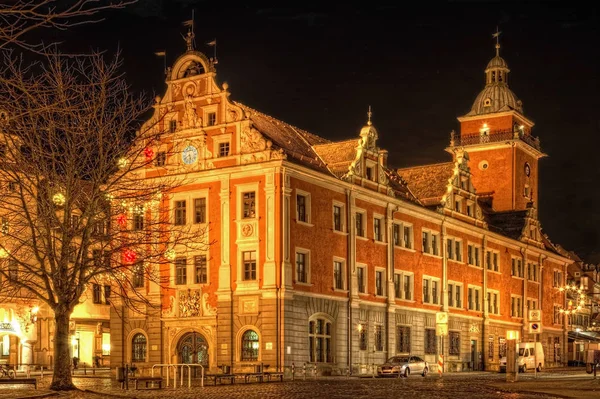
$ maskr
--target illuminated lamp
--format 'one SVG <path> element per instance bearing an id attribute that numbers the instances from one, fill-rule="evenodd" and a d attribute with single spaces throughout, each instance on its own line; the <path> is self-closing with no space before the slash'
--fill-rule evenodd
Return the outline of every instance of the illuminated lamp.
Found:
<path id="1" fill-rule="evenodd" d="M 124 260 L 128 263 L 132 263 L 136 261 L 137 255 L 135 252 L 136 251 L 130 250 L 129 249 L 124 251 L 123 256 Z"/>
<path id="2" fill-rule="evenodd" d="M 59 206 L 63 206 L 65 204 L 66 200 L 65 196 L 61 193 L 57 193 L 53 195 L 52 199 L 55 205 Z"/>
<path id="3" fill-rule="evenodd" d="M 9 255 L 9 251 L 5 250 L 7 249 L 1 248 L 0 249 L 0 259 L 7 258 Z"/>
<path id="4" fill-rule="evenodd" d="M 147 160 L 151 160 L 153 158 L 154 154 L 154 151 L 150 148 L 148 147 L 144 149 L 144 154 Z"/>
<path id="5" fill-rule="evenodd" d="M 121 214 L 117 216 L 116 220 L 120 227 L 125 227 L 127 223 L 127 217 L 125 214 Z"/>
<path id="6" fill-rule="evenodd" d="M 175 259 L 176 255 L 176 253 L 174 249 L 170 249 L 166 251 L 165 254 L 166 259 L 170 260 L 171 261 Z"/>
<path id="7" fill-rule="evenodd" d="M 122 169 L 126 167 L 128 163 L 128 160 L 125 158 L 120 158 L 117 163 L 118 167 Z"/>

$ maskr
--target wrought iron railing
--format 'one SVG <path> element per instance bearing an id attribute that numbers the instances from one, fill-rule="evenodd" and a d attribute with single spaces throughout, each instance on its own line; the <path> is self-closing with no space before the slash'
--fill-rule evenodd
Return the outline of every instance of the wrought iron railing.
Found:
<path id="1" fill-rule="evenodd" d="M 460 135 L 453 132 L 451 134 L 450 146 L 463 146 L 497 142 L 509 140 L 520 140 L 541 152 L 539 138 L 524 133 L 518 130 L 517 131 L 507 130 L 498 130 L 496 131 L 492 131 L 485 133 L 479 133 L 464 135 Z"/>

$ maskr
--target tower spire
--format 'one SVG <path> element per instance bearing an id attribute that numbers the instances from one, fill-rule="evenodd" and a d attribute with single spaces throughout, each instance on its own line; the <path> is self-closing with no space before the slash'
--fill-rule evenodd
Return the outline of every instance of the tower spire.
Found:
<path id="1" fill-rule="evenodd" d="M 367 114 L 368 118 L 367 125 L 371 126 L 372 125 L 371 118 L 372 115 L 371 106 L 369 105 Z"/>
<path id="2" fill-rule="evenodd" d="M 499 54 L 500 45 L 499 42 L 499 37 L 502 32 L 498 30 L 498 25 L 496 28 L 496 32 L 491 36 L 496 39 L 496 46 L 495 44 L 496 51 L 496 55 L 498 58 Z"/>

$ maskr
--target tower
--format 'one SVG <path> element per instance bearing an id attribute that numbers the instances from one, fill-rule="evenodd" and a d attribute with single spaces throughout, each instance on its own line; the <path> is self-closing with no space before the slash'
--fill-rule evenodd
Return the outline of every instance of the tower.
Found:
<path id="1" fill-rule="evenodd" d="M 488 196 L 492 198 L 492 206 L 495 211 L 525 210 L 531 203 L 538 204 L 538 160 L 546 155 L 541 151 L 539 139 L 531 134 L 534 123 L 524 115 L 522 101 L 509 89 L 508 80 L 510 70 L 505 60 L 499 54 L 500 44 L 496 41 L 496 56 L 490 60 L 485 70 L 485 87 L 477 96 L 469 112 L 465 115 L 457 118 L 460 123 L 460 134 L 452 132 L 450 146 L 445 150 L 455 155 L 460 148 L 469 154 L 473 184 L 480 196 Z M 500 31 L 493 35 L 498 40 Z"/>

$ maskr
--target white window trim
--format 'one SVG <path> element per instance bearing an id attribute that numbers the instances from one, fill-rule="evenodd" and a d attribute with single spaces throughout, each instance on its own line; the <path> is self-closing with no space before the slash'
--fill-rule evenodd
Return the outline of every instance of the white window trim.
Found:
<path id="1" fill-rule="evenodd" d="M 356 280 L 357 284 L 357 293 L 360 294 L 366 295 L 368 292 L 368 268 L 366 264 L 361 264 L 357 263 L 356 265 L 357 271 L 359 268 L 363 269 L 363 273 L 364 279 L 363 283 L 364 291 L 360 292 L 360 287 L 358 284 L 358 271 Z"/>
<path id="2" fill-rule="evenodd" d="M 399 292 L 400 296 L 395 296 L 395 291 L 394 294 L 395 300 L 400 300 L 406 302 L 414 302 L 415 293 L 414 292 L 414 273 L 402 270 L 394 270 L 394 279 L 396 275 L 400 276 L 400 290 Z M 405 277 L 410 277 L 410 294 L 411 294 L 409 299 L 405 299 L 404 282 Z"/>
<path id="3" fill-rule="evenodd" d="M 456 301 L 456 292 L 454 288 L 453 293 L 453 305 L 450 305 L 448 300 L 448 303 L 450 308 L 459 309 L 464 309 L 464 305 L 465 303 L 464 298 L 465 294 L 464 285 L 462 282 L 458 282 L 450 280 L 448 280 L 448 286 L 452 285 L 455 289 L 457 286 L 461 288 L 461 306 L 457 306 Z"/>
<path id="4" fill-rule="evenodd" d="M 210 277 L 210 273 L 211 265 L 210 267 L 211 259 L 209 253 L 200 251 L 190 253 L 189 258 L 188 256 L 189 261 L 187 265 L 188 267 L 188 276 L 191 276 L 192 283 L 188 283 L 188 287 L 201 287 L 210 285 L 211 282 Z M 206 255 L 206 263 L 207 283 L 195 283 L 195 265 L 194 261 L 196 256 L 200 255 Z"/>
<path id="5" fill-rule="evenodd" d="M 525 276 L 525 272 L 524 268 L 525 266 L 521 257 L 515 256 L 511 256 L 511 265 L 510 263 L 511 271 L 511 277 L 523 280 Z M 512 259 L 515 259 L 516 265 L 518 264 L 518 261 L 521 261 L 521 268 L 522 276 L 514 275 L 512 273 Z"/>
<path id="6" fill-rule="evenodd" d="M 149 358 L 150 348 L 150 342 L 148 333 L 144 330 L 140 328 L 135 328 L 129 332 L 127 339 L 126 349 L 127 351 L 126 358 L 129 363 L 133 363 L 132 362 L 133 337 L 140 333 L 145 336 L 146 340 L 146 354 L 145 358 L 144 363 L 148 362 Z M 140 362 L 137 359 L 136 362 Z"/>
<path id="7" fill-rule="evenodd" d="M 299 247 L 295 247 L 294 254 L 294 278 L 295 284 L 305 286 L 312 286 L 311 279 L 311 250 L 305 248 Z M 304 254 L 306 263 L 305 268 L 306 266 L 306 282 L 302 282 L 298 281 L 297 266 L 297 254 L 299 253 Z"/>
<path id="8" fill-rule="evenodd" d="M 169 151 L 166 145 L 162 144 L 152 150 L 155 151 L 154 156 L 149 166 L 152 168 L 164 168 L 168 166 L 169 164 L 170 157 L 169 156 Z M 164 152 L 165 156 L 165 161 L 163 165 L 162 166 L 156 165 L 157 158 L 159 153 L 162 153 L 160 152 Z"/>
<path id="9" fill-rule="evenodd" d="M 219 105 L 215 104 L 214 105 L 206 106 L 202 107 L 202 114 L 203 118 L 202 123 L 203 127 L 209 127 L 211 128 L 219 125 L 218 116 L 218 106 Z M 215 125 L 209 126 L 208 123 L 208 116 L 211 112 L 215 114 Z"/>
<path id="10" fill-rule="evenodd" d="M 203 228 L 209 224 L 209 212 L 210 208 L 209 197 L 209 189 L 200 189 L 197 190 L 173 194 L 170 201 L 170 224 L 175 227 L 194 226 L 198 226 L 199 228 Z M 194 199 L 198 198 L 205 198 L 206 202 L 206 219 L 204 223 L 193 223 L 194 215 Z M 175 201 L 186 200 L 186 223 L 181 226 L 175 226 Z M 144 222 L 147 222 L 147 217 Z"/>
<path id="11" fill-rule="evenodd" d="M 342 202 L 337 201 L 333 201 L 332 208 L 331 207 L 332 217 L 332 229 L 334 233 L 338 234 L 347 235 L 348 233 L 347 227 L 346 224 L 346 213 L 345 208 L 346 210 L 345 204 Z M 336 230 L 335 228 L 334 211 L 334 206 L 337 206 L 341 208 L 340 211 L 340 224 L 341 230 Z"/>
<path id="12" fill-rule="evenodd" d="M 245 325 L 238 330 L 236 337 L 236 358 L 237 362 L 243 365 L 246 365 L 262 361 L 262 343 L 263 345 L 262 335 L 259 328 L 253 325 Z M 258 341 L 259 345 L 258 350 L 258 356 L 257 360 L 241 360 L 242 352 L 242 338 L 244 334 L 250 330 L 256 332 L 258 336 Z"/>
<path id="13" fill-rule="evenodd" d="M 474 201 L 470 200 L 466 200 L 465 213 L 468 217 L 475 218 L 476 218 L 476 206 Z M 472 211 L 470 216 L 469 214 L 468 216 L 468 210 L 470 207 Z"/>
<path id="14" fill-rule="evenodd" d="M 346 259 L 339 257 L 334 256 L 332 262 L 332 269 L 334 272 L 333 266 L 334 268 L 334 262 L 337 262 L 336 261 L 341 263 L 341 272 L 342 288 L 336 288 L 335 283 L 335 273 L 333 276 L 333 285 L 334 291 L 341 292 L 347 292 L 346 285 Z"/>
<path id="15" fill-rule="evenodd" d="M 440 247 L 440 232 L 426 228 L 423 228 L 421 232 L 420 239 L 421 247 L 422 245 L 421 252 L 425 255 L 430 256 L 438 258 L 442 258 L 442 254 L 443 252 Z M 429 233 L 428 239 L 429 245 L 432 251 L 430 252 L 425 252 L 425 249 L 423 248 L 422 239 L 423 233 Z M 437 256 L 435 253 L 432 243 L 433 242 L 432 237 L 433 235 L 437 236 L 437 243 L 436 247 L 437 251 Z"/>
<path id="16" fill-rule="evenodd" d="M 296 196 L 294 197 L 296 206 L 295 207 L 295 218 L 297 223 L 306 226 L 311 227 L 315 226 L 310 222 L 312 222 L 311 211 L 311 195 L 310 193 L 297 188 L 296 189 Z M 297 199 L 298 196 L 302 196 L 305 197 L 305 210 L 307 218 L 307 222 L 300 221 L 299 218 Z"/>
<path id="17" fill-rule="evenodd" d="M 497 296 L 497 312 L 489 312 L 489 308 L 490 304 L 488 304 L 488 314 L 497 315 L 501 315 L 501 300 L 500 291 L 492 289 L 489 289 L 486 291 L 493 295 L 494 294 L 498 295 Z M 486 294 L 486 299 L 487 297 L 487 292 Z"/>
<path id="18" fill-rule="evenodd" d="M 232 137 L 232 133 L 226 133 L 212 136 L 213 144 L 213 154 L 215 158 L 220 159 L 227 159 L 234 156 L 233 153 Z M 228 157 L 220 157 L 219 144 L 229 142 L 230 148 Z"/>
<path id="19" fill-rule="evenodd" d="M 237 197 L 236 221 L 243 221 L 258 220 L 260 212 L 259 209 L 260 202 L 259 201 L 259 183 L 257 182 L 242 184 L 235 185 L 236 189 Z M 243 218 L 243 209 L 244 205 L 243 194 L 247 192 L 252 192 L 252 190 L 255 194 L 255 214 L 253 218 Z"/>
<path id="20" fill-rule="evenodd" d="M 375 296 L 380 297 L 386 297 L 387 295 L 387 284 L 386 273 L 386 269 L 382 267 L 375 267 L 374 275 L 375 287 L 375 293 L 374 291 Z M 376 282 L 377 277 L 377 272 L 381 272 L 382 278 L 381 284 L 382 288 L 382 294 L 380 295 L 377 294 L 377 285 L 376 287 L 377 281 Z"/>
<path id="21" fill-rule="evenodd" d="M 538 298 L 528 297 L 527 296 L 527 300 L 526 305 L 528 301 L 529 302 L 537 304 L 536 305 L 535 310 L 540 310 L 540 307 Z M 533 309 L 528 307 L 530 306 L 527 306 L 527 310 L 531 310 Z"/>
<path id="22" fill-rule="evenodd" d="M 513 298 L 517 298 L 521 300 L 520 309 L 521 313 L 523 310 L 523 305 L 524 305 L 522 296 L 518 295 L 511 294 L 511 300 L 510 305 L 511 309 L 510 313 L 510 317 L 515 318 L 523 318 L 523 314 L 519 315 L 518 314 L 513 315 L 513 308 L 512 304 L 513 302 Z"/>
<path id="23" fill-rule="evenodd" d="M 466 215 L 466 209 L 464 213 L 462 209 L 463 207 L 463 197 L 455 194 L 453 199 L 454 199 L 452 206 L 453 211 L 461 214 L 465 213 Z M 459 206 L 459 210 L 456 210 L 456 204 L 457 202 Z"/>
<path id="24" fill-rule="evenodd" d="M 399 244 L 393 243 L 395 248 L 399 248 L 404 250 L 408 250 L 414 253 L 414 228 L 413 224 L 409 223 L 399 220 L 394 219 L 393 224 L 399 226 Z M 411 241 L 410 242 L 410 247 L 407 247 L 404 241 L 404 227 L 408 227 L 410 230 Z M 393 226 L 392 228 L 392 236 L 390 240 L 394 241 L 393 232 Z"/>
<path id="25" fill-rule="evenodd" d="M 527 276 L 528 283 L 529 282 L 540 284 L 540 268 L 538 263 L 536 262 L 528 262 L 527 265 L 528 269 Z M 533 279 L 529 279 L 529 273 L 531 273 L 532 277 L 534 277 Z M 529 268 L 531 268 L 532 272 L 529 272 Z M 535 265 L 537 267 L 532 267 Z"/>
<path id="26" fill-rule="evenodd" d="M 237 258 L 237 275 L 236 282 L 238 291 L 249 291 L 258 290 L 259 286 L 259 281 L 262 277 L 261 270 L 259 262 L 260 256 L 259 245 L 252 243 L 238 243 Z M 244 280 L 243 277 L 244 273 L 243 264 L 244 261 L 243 256 L 243 252 L 255 251 L 256 255 L 256 280 Z"/>
<path id="27" fill-rule="evenodd" d="M 353 225 L 352 227 L 355 231 L 355 237 L 358 239 L 364 240 L 368 240 L 367 227 L 367 211 L 363 209 L 359 208 L 354 208 L 353 215 Z M 359 235 L 356 231 L 356 214 L 358 213 L 362 214 L 362 228 L 363 236 Z"/>
<path id="28" fill-rule="evenodd" d="M 483 262 L 483 267 L 485 267 L 487 272 L 490 272 L 498 274 L 502 274 L 501 271 L 501 260 L 500 251 L 492 249 L 486 249 L 486 253 Z M 496 253 L 498 262 L 497 263 L 498 269 L 497 271 L 493 269 L 494 264 L 493 263 L 493 255 Z M 492 267 L 493 268 L 489 269 L 487 263 L 486 265 L 487 259 L 487 252 L 491 252 L 490 262 Z"/>
<path id="29" fill-rule="evenodd" d="M 365 180 L 370 181 L 377 183 L 378 181 L 378 163 L 374 161 L 369 159 L 365 159 L 365 172 L 364 176 Z M 368 179 L 367 174 L 367 168 L 371 168 L 373 172 L 372 176 L 373 178 L 372 179 Z"/>
<path id="30" fill-rule="evenodd" d="M 443 291 L 441 283 L 441 279 L 433 276 L 423 275 L 422 281 L 425 280 L 429 280 L 428 295 L 431 300 L 429 302 L 425 302 L 425 297 L 422 298 L 422 303 L 432 305 L 437 305 L 441 304 L 441 296 L 443 295 Z M 432 291 L 433 286 L 432 282 L 437 282 L 438 284 L 437 302 L 433 302 L 433 289 Z M 421 294 L 424 292 L 421 290 Z"/>
<path id="31" fill-rule="evenodd" d="M 468 302 L 466 308 L 469 311 L 479 312 L 483 312 L 485 303 L 484 304 L 485 299 L 483 295 L 482 287 L 480 286 L 468 284 L 466 293 L 467 301 Z M 479 293 L 479 305 L 480 307 L 478 311 L 476 307 L 472 307 L 470 302 L 468 293 L 469 289 L 473 289 L 473 295 L 477 290 Z M 477 304 L 474 302 L 475 298 L 475 295 L 472 296 L 473 304 L 473 305 Z"/>
<path id="32" fill-rule="evenodd" d="M 386 220 L 384 216 L 384 215 L 373 213 L 372 231 L 373 235 L 373 241 L 376 243 L 381 243 L 385 244 L 386 242 Z M 375 233 L 375 221 L 377 218 L 380 222 L 380 231 L 381 239 L 379 240 L 376 238 Z"/>
<path id="33" fill-rule="evenodd" d="M 447 236 L 445 244 L 447 249 L 448 243 L 450 240 L 452 243 L 452 249 L 453 257 L 450 257 L 448 253 L 446 253 L 448 261 L 449 260 L 451 260 L 458 263 L 467 263 L 467 259 L 465 259 L 464 248 L 464 244 L 462 239 L 451 236 Z M 461 260 L 458 260 L 458 258 L 456 250 L 456 243 L 460 243 Z"/>
<path id="34" fill-rule="evenodd" d="M 485 256 L 483 260 L 482 257 L 482 253 L 483 253 L 481 245 L 468 241 L 467 244 L 467 252 L 465 262 L 470 266 L 475 267 L 479 269 L 481 269 L 485 260 Z M 476 263 L 470 263 L 468 258 L 468 253 L 469 247 L 473 247 L 473 254 L 475 262 Z M 479 249 L 478 250 L 479 265 L 477 265 L 477 261 L 475 258 L 475 248 Z"/>

